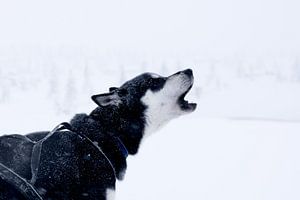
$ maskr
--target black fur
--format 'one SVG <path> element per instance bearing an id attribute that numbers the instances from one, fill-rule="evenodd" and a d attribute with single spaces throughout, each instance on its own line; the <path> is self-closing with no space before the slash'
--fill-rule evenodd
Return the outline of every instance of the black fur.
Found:
<path id="1" fill-rule="evenodd" d="M 73 117 L 69 124 L 64 124 L 67 130 L 60 130 L 31 133 L 25 136 L 14 135 L 0 137 L 0 162 L 36 187 L 41 196 L 46 199 L 96 199 L 105 200 L 106 188 L 114 189 L 116 179 L 122 180 L 127 166 L 126 159 L 128 154 L 133 155 L 137 153 L 143 136 L 146 124 L 145 113 L 147 107 L 141 101 L 147 90 L 158 91 L 163 88 L 167 78 L 163 77 L 153 77 L 150 73 L 146 73 L 126 82 L 119 88 L 115 87 L 109 88 L 109 93 L 96 95 L 92 96 L 92 100 L 99 106 L 89 114 L 78 114 Z M 0 191 L 0 197 L 10 195 L 9 191 L 5 193 Z M 4 183 L 0 176 L 0 186 Z M 14 198 L 22 199 L 15 195 Z M 188 69 L 183 72 L 187 73 Z"/>
<path id="2" fill-rule="evenodd" d="M 121 103 L 117 106 L 116 105 L 100 106 L 93 111 L 90 115 L 90 117 L 100 124 L 98 130 L 101 130 L 102 133 L 110 134 L 119 137 L 127 148 L 129 153 L 133 155 L 137 153 L 138 151 L 141 140 L 142 139 L 145 126 L 145 118 L 144 114 L 146 107 L 140 100 L 145 94 L 148 89 L 155 91 L 159 90 L 164 86 L 166 79 L 165 77 L 153 78 L 149 73 L 145 73 L 125 83 L 119 88 L 114 87 L 110 89 L 111 93 L 117 94 L 120 99 Z M 94 101 L 96 101 L 97 94 L 94 97 Z"/>

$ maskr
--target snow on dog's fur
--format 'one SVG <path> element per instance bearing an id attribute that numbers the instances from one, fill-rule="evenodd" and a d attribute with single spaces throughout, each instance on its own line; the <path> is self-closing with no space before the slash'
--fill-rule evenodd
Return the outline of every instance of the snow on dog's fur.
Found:
<path id="1" fill-rule="evenodd" d="M 133 155 L 137 153 L 142 140 L 160 128 L 172 119 L 191 112 L 196 109 L 196 104 L 187 102 L 184 98 L 191 88 L 193 84 L 193 75 L 192 70 L 188 69 L 176 73 L 168 77 L 164 77 L 151 73 L 144 73 L 126 82 L 120 87 L 111 87 L 107 93 L 92 96 L 92 100 L 99 106 L 89 114 L 77 114 L 70 122 L 69 126 L 65 127 L 70 131 L 65 130 L 62 136 L 62 130 L 53 132 L 38 132 L 27 135 L 25 139 L 18 137 L 18 141 L 6 136 L 0 138 L 3 145 L 7 141 L 12 141 L 18 146 L 22 145 L 26 140 L 26 145 L 31 148 L 40 141 L 45 140 L 43 148 L 49 151 L 41 150 L 47 154 L 55 156 L 59 155 L 59 161 L 55 160 L 51 161 L 51 156 L 41 154 L 41 160 L 37 159 L 39 163 L 33 163 L 36 169 L 32 171 L 32 155 L 28 153 L 28 159 L 24 159 L 22 168 L 14 166 L 14 162 L 20 164 L 20 160 L 13 161 L 6 156 L 12 145 L 5 145 L 0 152 L 0 163 L 7 164 L 10 169 L 16 169 L 16 172 L 23 177 L 34 177 L 33 186 L 38 188 L 42 188 L 44 192 L 41 195 L 46 199 L 71 199 L 75 197 L 78 199 L 100 199 L 107 200 L 113 199 L 116 179 L 122 180 L 127 167 L 126 158 L 128 154 Z M 60 180 L 60 176 L 52 178 L 50 184 L 47 176 L 38 171 L 39 164 L 44 162 L 45 173 L 49 173 L 57 167 L 62 168 L 67 161 L 73 165 L 79 165 L 68 169 L 76 169 L 77 171 L 59 171 L 64 176 L 69 177 L 69 180 Z M 95 146 L 100 153 L 88 154 L 81 153 L 86 149 L 76 143 L 82 144 L 82 137 L 89 148 L 95 152 Z M 106 163 L 107 167 L 96 165 L 90 159 L 94 157 L 98 156 L 98 162 Z M 70 144 L 70 141 L 76 141 L 64 152 L 60 152 L 60 148 Z M 67 160 L 79 155 L 82 156 L 75 161 Z M 80 169 L 95 169 L 91 171 L 82 170 L 78 172 L 83 174 L 75 174 Z M 96 174 L 104 178 L 99 179 L 95 178 Z M 63 188 L 59 185 L 55 185 L 54 183 L 60 184 L 68 187 Z M 86 181 L 92 186 L 88 187 Z M 52 153 L 57 150 L 60 153 Z M 96 182 L 91 182 L 94 178 Z M 59 146 L 61 142 L 63 146 Z"/>

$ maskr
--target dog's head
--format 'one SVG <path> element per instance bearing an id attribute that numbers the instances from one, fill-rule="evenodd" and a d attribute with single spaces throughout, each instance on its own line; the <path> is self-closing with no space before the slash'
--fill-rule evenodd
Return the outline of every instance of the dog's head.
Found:
<path id="1" fill-rule="evenodd" d="M 192 69 L 188 69 L 183 71 L 180 71 L 168 77 L 164 77 L 151 73 L 144 73 L 126 82 L 120 87 L 116 87 L 110 88 L 109 93 L 101 94 L 92 96 L 93 101 L 101 107 L 118 107 L 120 110 L 131 118 L 134 118 L 134 115 L 142 116 L 145 121 L 145 126 L 144 135 L 148 135 L 172 119 L 191 112 L 196 109 L 196 103 L 190 103 L 184 99 L 186 95 L 192 87 L 194 79 Z"/>

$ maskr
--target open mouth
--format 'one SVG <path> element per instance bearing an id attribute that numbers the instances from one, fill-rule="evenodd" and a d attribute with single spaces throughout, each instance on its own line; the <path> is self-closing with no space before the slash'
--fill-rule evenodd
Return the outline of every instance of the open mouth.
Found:
<path id="1" fill-rule="evenodd" d="M 186 100 L 184 99 L 187 94 L 191 89 L 193 85 L 192 83 L 189 88 L 181 95 L 180 96 L 178 100 L 178 103 L 180 107 L 183 111 L 194 111 L 196 109 L 197 105 L 196 103 L 190 103 Z"/>

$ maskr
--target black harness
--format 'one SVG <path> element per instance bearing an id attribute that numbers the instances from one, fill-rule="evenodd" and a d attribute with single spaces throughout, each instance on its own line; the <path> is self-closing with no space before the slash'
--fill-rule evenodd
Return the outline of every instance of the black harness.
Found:
<path id="1" fill-rule="evenodd" d="M 19 175 L 8 168 L 4 165 L 0 163 L 0 181 L 4 181 L 3 182 L 11 185 L 15 191 L 20 193 L 24 196 L 26 200 L 43 200 L 43 198 L 41 197 L 33 186 L 23 178 L 19 176 Z"/>
<path id="2" fill-rule="evenodd" d="M 107 161 L 110 165 L 116 179 L 117 175 L 115 169 L 113 165 L 109 159 L 103 152 L 100 147 L 96 143 L 92 141 L 85 135 L 77 131 L 73 131 L 71 125 L 65 122 L 60 124 L 56 127 L 45 137 L 39 141 L 35 142 L 32 150 L 31 161 L 31 172 L 32 176 L 30 181 L 28 181 L 4 165 L 0 163 L 0 184 L 2 180 L 2 182 L 10 184 L 15 190 L 19 192 L 24 196 L 26 200 L 44 200 L 37 191 L 34 185 L 36 182 L 39 170 L 41 155 L 43 144 L 47 139 L 51 137 L 54 133 L 66 131 L 70 131 L 77 134 L 81 139 L 86 141 L 87 144 L 105 157 Z M 116 144 L 119 148 L 122 154 L 125 158 L 128 156 L 128 152 L 125 146 L 122 142 L 118 137 L 114 137 Z"/>

